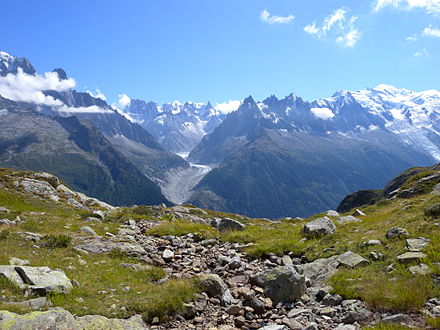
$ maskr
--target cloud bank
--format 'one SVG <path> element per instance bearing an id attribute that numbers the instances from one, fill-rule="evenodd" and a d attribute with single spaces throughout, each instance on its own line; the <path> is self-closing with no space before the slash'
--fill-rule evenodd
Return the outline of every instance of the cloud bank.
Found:
<path id="1" fill-rule="evenodd" d="M 335 116 L 333 112 L 330 109 L 326 108 L 311 108 L 311 111 L 315 117 L 319 119 L 328 120 L 334 117 Z"/>
<path id="2" fill-rule="evenodd" d="M 407 10 L 420 9 L 425 11 L 429 14 L 440 15 L 440 0 L 376 0 L 374 4 L 374 11 L 379 11 L 387 7 L 390 7 L 401 10 Z"/>
<path id="3" fill-rule="evenodd" d="M 241 101 L 237 100 L 229 100 L 231 101 L 216 104 L 214 108 L 218 111 L 224 114 L 227 114 L 234 111 L 238 109 L 241 104 Z"/>

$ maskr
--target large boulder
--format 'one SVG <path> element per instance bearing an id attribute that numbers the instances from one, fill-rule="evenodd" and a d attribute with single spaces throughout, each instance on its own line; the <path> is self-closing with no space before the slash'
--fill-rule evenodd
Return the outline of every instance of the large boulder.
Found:
<path id="1" fill-rule="evenodd" d="M 270 297 L 275 305 L 281 302 L 289 303 L 297 301 L 301 296 L 305 294 L 306 290 L 305 278 L 304 274 L 300 274 L 293 266 L 281 266 L 258 274 L 251 278 L 253 283 L 263 288 L 266 296 Z"/>
<path id="2" fill-rule="evenodd" d="M 327 217 L 322 217 L 324 218 L 319 218 L 311 221 L 303 226 L 302 231 L 306 237 L 318 237 L 334 233 L 336 229 L 336 227 L 332 221 Z"/>
<path id="3" fill-rule="evenodd" d="M 350 215 L 346 216 L 344 216 L 337 219 L 336 222 L 339 224 L 359 223 L 362 222 L 362 221 L 354 216 Z"/>
<path id="4" fill-rule="evenodd" d="M 238 221 L 232 219 L 226 218 L 222 218 L 223 219 L 219 219 L 217 222 L 213 222 L 214 226 L 218 228 L 218 230 L 222 232 L 226 231 L 237 230 L 244 230 L 245 226 L 246 225 L 244 225 Z"/>
<path id="5" fill-rule="evenodd" d="M 17 188 L 20 188 L 30 194 L 49 199 L 53 201 L 58 202 L 60 198 L 59 197 L 57 192 L 53 186 L 49 183 L 45 181 L 42 181 L 34 179 L 25 178 L 22 180 L 14 183 Z"/>
<path id="6" fill-rule="evenodd" d="M 386 236 L 387 239 L 400 238 L 400 237 L 409 236 L 409 234 L 407 230 L 403 228 L 397 227 L 393 227 L 387 231 Z"/>
<path id="7" fill-rule="evenodd" d="M 319 287 L 324 285 L 324 283 L 328 281 L 336 271 L 339 264 L 337 260 L 337 256 L 333 256 L 329 258 L 323 258 L 317 259 L 312 262 L 304 264 L 302 268 L 306 277 L 312 282 L 312 286 Z"/>
<path id="8" fill-rule="evenodd" d="M 414 252 L 419 252 L 426 248 L 429 244 L 430 240 L 422 237 L 414 239 L 407 239 L 406 242 L 406 247 L 409 251 Z"/>
<path id="9" fill-rule="evenodd" d="M 0 266 L 0 276 L 5 277 L 14 284 L 22 289 L 30 288 L 34 292 L 40 295 L 45 295 L 49 293 L 70 293 L 73 287 L 71 282 L 64 272 L 57 270 L 53 270 L 48 267 L 13 266 Z"/>
<path id="10" fill-rule="evenodd" d="M 396 257 L 397 261 L 404 264 L 411 263 L 419 262 L 427 258 L 427 255 L 421 252 L 406 252 Z"/>

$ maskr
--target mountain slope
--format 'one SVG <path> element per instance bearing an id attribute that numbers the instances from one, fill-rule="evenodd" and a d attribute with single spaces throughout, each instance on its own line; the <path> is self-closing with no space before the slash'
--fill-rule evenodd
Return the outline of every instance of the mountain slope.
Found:
<path id="1" fill-rule="evenodd" d="M 136 167 L 117 151 L 111 145 L 98 129 L 86 122 L 82 122 L 76 117 L 57 117 L 53 118 L 37 113 L 32 105 L 13 102 L 0 98 L 0 107 L 7 109 L 3 114 L 0 120 L 0 165 L 21 169 L 29 169 L 53 172 L 73 188 L 114 205 L 133 204 L 158 204 L 167 201 L 156 184 L 143 175 Z"/>

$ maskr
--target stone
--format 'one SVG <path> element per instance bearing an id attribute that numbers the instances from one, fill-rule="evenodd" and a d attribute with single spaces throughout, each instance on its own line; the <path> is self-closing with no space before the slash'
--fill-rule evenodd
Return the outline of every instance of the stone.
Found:
<path id="1" fill-rule="evenodd" d="M 49 293 L 70 293 L 73 287 L 71 282 L 64 272 L 57 270 L 58 271 L 53 270 L 48 267 L 13 266 L 0 266 L 0 275 L 5 277 L 21 289 L 25 289 L 29 288 L 34 292 L 42 296 L 43 296 Z"/>
<path id="2" fill-rule="evenodd" d="M 295 308 L 291 310 L 290 310 L 287 315 L 288 318 L 294 318 L 300 315 L 306 314 L 310 314 L 313 312 L 309 309 L 301 309 Z"/>
<path id="3" fill-rule="evenodd" d="M 60 198 L 59 197 L 57 192 L 53 186 L 47 182 L 28 178 L 24 178 L 16 184 L 25 191 L 30 194 L 36 195 L 53 201 L 58 202 Z"/>
<path id="4" fill-rule="evenodd" d="M 337 211 L 333 210 L 328 210 L 326 213 L 327 216 L 332 217 L 339 217 L 340 215 Z"/>
<path id="5" fill-rule="evenodd" d="M 350 216 L 346 216 L 338 218 L 336 221 L 339 225 L 340 224 L 359 223 L 363 221 L 353 216 L 349 215 Z"/>
<path id="6" fill-rule="evenodd" d="M 0 219 L 0 225 L 3 225 L 14 226 L 18 224 L 14 221 L 7 219 Z"/>
<path id="7" fill-rule="evenodd" d="M 4 207 L 0 207 L 0 213 L 10 213 L 10 210 Z"/>
<path id="8" fill-rule="evenodd" d="M 260 330 L 287 330 L 288 328 L 284 325 L 266 325 L 268 326 L 261 327 Z"/>
<path id="9" fill-rule="evenodd" d="M 242 310 L 242 307 L 237 305 L 232 305 L 226 309 L 226 311 L 228 314 L 236 316 L 239 315 Z"/>
<path id="10" fill-rule="evenodd" d="M 93 229 L 88 226 L 84 226 L 80 228 L 80 232 L 81 232 L 88 235 L 93 236 L 99 236 Z"/>
<path id="11" fill-rule="evenodd" d="M 10 265 L 19 266 L 26 266 L 30 264 L 29 260 L 24 260 L 17 258 L 13 257 L 9 259 L 9 263 Z"/>
<path id="12" fill-rule="evenodd" d="M 289 303 L 297 301 L 306 292 L 305 277 L 303 274 L 299 274 L 295 268 L 291 266 L 280 266 L 275 268 L 258 274 L 254 277 L 251 278 L 252 282 L 263 288 L 266 296 L 271 298 L 274 305 L 278 304 L 280 302 Z"/>
<path id="13" fill-rule="evenodd" d="M 73 315 L 64 309 L 57 308 L 51 310 L 40 312 L 41 311 L 32 312 L 27 314 L 21 315 L 6 311 L 0 311 L 0 329 L 18 330 L 25 329 L 38 329 L 42 330 L 57 329 L 82 330 L 83 328 L 75 319 Z"/>
<path id="14" fill-rule="evenodd" d="M 233 297 L 229 289 L 228 290 L 227 288 L 220 298 L 221 304 L 223 306 L 228 306 L 233 304 L 237 304 L 239 301 Z"/>
<path id="15" fill-rule="evenodd" d="M 302 330 L 319 330 L 319 329 L 316 323 L 314 322 L 310 322 L 312 323 L 308 323 Z"/>
<path id="16" fill-rule="evenodd" d="M 203 290 L 205 292 L 211 297 L 215 297 L 219 298 L 223 296 L 223 295 L 227 289 L 227 287 L 223 280 L 221 279 L 219 275 L 215 274 L 208 274 L 206 275 L 202 275 L 200 278 L 200 283 Z"/>
<path id="17" fill-rule="evenodd" d="M 136 315 L 126 319 L 107 318 L 103 316 L 97 315 L 85 315 L 87 316 L 77 317 L 76 319 L 82 329 L 86 330 L 99 329 L 110 329 L 133 330 L 145 330 L 147 327 L 143 321 L 141 315 Z"/>
<path id="18" fill-rule="evenodd" d="M 217 226 L 218 230 L 222 232 L 227 231 L 240 230 L 244 230 L 245 226 L 246 225 L 244 225 L 238 221 L 231 219 L 227 218 L 223 218 L 219 220 Z"/>
<path id="19" fill-rule="evenodd" d="M 366 216 L 366 214 L 360 210 L 358 209 L 356 209 L 352 214 L 352 216 L 357 217 L 362 216 Z"/>
<path id="20" fill-rule="evenodd" d="M 55 188 L 61 183 L 59 179 L 59 178 L 52 174 L 44 172 L 37 172 L 39 173 L 34 173 L 33 176 L 36 179 L 42 180 L 47 182 Z"/>
<path id="21" fill-rule="evenodd" d="M 346 324 L 339 324 L 336 328 L 336 330 L 358 330 L 358 327 L 354 325 Z"/>
<path id="22" fill-rule="evenodd" d="M 408 269 L 411 273 L 411 274 L 415 276 L 418 275 L 427 275 L 431 273 L 431 270 L 429 266 L 425 264 L 421 264 L 409 267 Z"/>
<path id="23" fill-rule="evenodd" d="M 353 268 L 366 265 L 368 262 L 366 259 L 359 255 L 350 251 L 348 251 L 338 257 L 337 260 L 341 266 L 347 267 L 349 268 Z"/>
<path id="24" fill-rule="evenodd" d="M 303 328 L 303 324 L 294 319 L 288 319 L 286 318 L 282 320 L 283 324 L 287 326 L 289 330 L 301 330 Z"/>
<path id="25" fill-rule="evenodd" d="M 382 245 L 382 242 L 381 241 L 376 239 L 371 239 L 373 240 L 369 240 L 363 243 L 366 246 L 375 246 Z"/>
<path id="26" fill-rule="evenodd" d="M 173 251 L 169 249 L 165 249 L 162 254 L 162 258 L 166 261 L 171 261 L 174 257 L 174 253 Z"/>
<path id="27" fill-rule="evenodd" d="M 236 327 L 240 328 L 246 325 L 246 320 L 243 316 L 239 316 L 235 318 L 234 319 L 234 323 Z"/>
<path id="28" fill-rule="evenodd" d="M 407 252 L 400 255 L 396 258 L 398 262 L 406 264 L 406 263 L 410 263 L 419 262 L 422 260 L 427 258 L 427 255 L 421 252 Z"/>
<path id="29" fill-rule="evenodd" d="M 281 260 L 281 264 L 284 266 L 293 266 L 293 262 L 291 258 L 289 257 L 291 256 L 285 255 L 284 255 Z"/>
<path id="30" fill-rule="evenodd" d="M 337 310 L 333 307 L 327 306 L 329 307 L 324 307 L 319 309 L 318 312 L 319 315 L 332 316 L 334 316 L 335 315 Z"/>
<path id="31" fill-rule="evenodd" d="M 265 303 L 256 297 L 254 294 L 249 294 L 243 302 L 243 305 L 248 306 L 252 308 L 256 314 L 263 314 L 265 310 Z"/>
<path id="32" fill-rule="evenodd" d="M 409 236 L 409 234 L 407 230 L 403 228 L 397 227 L 393 227 L 387 231 L 386 236 L 387 239 L 398 238 L 405 236 Z"/>
<path id="33" fill-rule="evenodd" d="M 325 295 L 323 299 L 322 298 L 322 303 L 329 306 L 335 306 L 340 305 L 343 300 L 343 299 L 340 295 L 336 294 L 332 294 L 328 293 L 330 294 Z"/>
<path id="34" fill-rule="evenodd" d="M 382 322 L 386 323 L 403 324 L 407 324 L 411 323 L 412 318 L 409 315 L 400 313 L 398 314 L 397 314 L 385 317 L 382 320 Z"/>
<path id="35" fill-rule="evenodd" d="M 200 242 L 201 245 L 206 247 L 207 246 L 214 246 L 217 242 L 217 240 L 215 239 L 207 239 Z"/>
<path id="36" fill-rule="evenodd" d="M 86 222 L 101 222 L 103 221 L 99 218 L 93 217 L 87 217 L 83 220 Z"/>
<path id="37" fill-rule="evenodd" d="M 310 280 L 312 286 L 320 287 L 331 278 L 331 277 L 336 271 L 339 264 L 337 260 L 337 255 L 329 258 L 323 258 L 317 259 L 313 262 L 304 264 L 302 268 L 306 277 Z"/>
<path id="38" fill-rule="evenodd" d="M 105 213 L 103 211 L 99 210 L 94 210 L 93 212 L 92 210 L 91 216 L 103 220 L 105 219 Z"/>
<path id="39" fill-rule="evenodd" d="M 303 226 L 302 230 L 303 234 L 307 237 L 318 237 L 334 233 L 336 229 L 336 227 L 332 221 L 327 217 L 322 217 L 324 218 L 319 218 L 311 221 Z"/>
<path id="40" fill-rule="evenodd" d="M 3 304 L 10 306 L 18 306 L 31 309 L 41 309 L 45 307 L 49 307 L 53 305 L 52 304 L 50 300 L 49 300 L 45 297 L 39 297 L 37 298 L 31 299 L 26 301 L 18 302 L 4 302 Z"/>
<path id="41" fill-rule="evenodd" d="M 406 242 L 406 247 L 409 251 L 414 252 L 419 252 L 426 248 L 429 245 L 430 241 L 431 240 L 421 237 L 420 238 L 412 239 L 407 239 Z"/>

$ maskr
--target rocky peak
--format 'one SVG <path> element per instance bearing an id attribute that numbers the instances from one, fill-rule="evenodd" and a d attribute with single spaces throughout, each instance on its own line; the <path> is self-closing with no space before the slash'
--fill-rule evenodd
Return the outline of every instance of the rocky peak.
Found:
<path id="1" fill-rule="evenodd" d="M 36 72 L 35 68 L 31 64 L 28 59 L 24 58 L 18 58 L 0 50 L 0 76 L 5 76 L 10 73 L 17 74 L 20 68 L 24 73 L 34 75 Z"/>
<path id="2" fill-rule="evenodd" d="M 55 72 L 57 73 L 60 80 L 67 80 L 68 78 L 67 74 L 64 69 L 60 68 L 56 68 L 51 72 Z"/>

